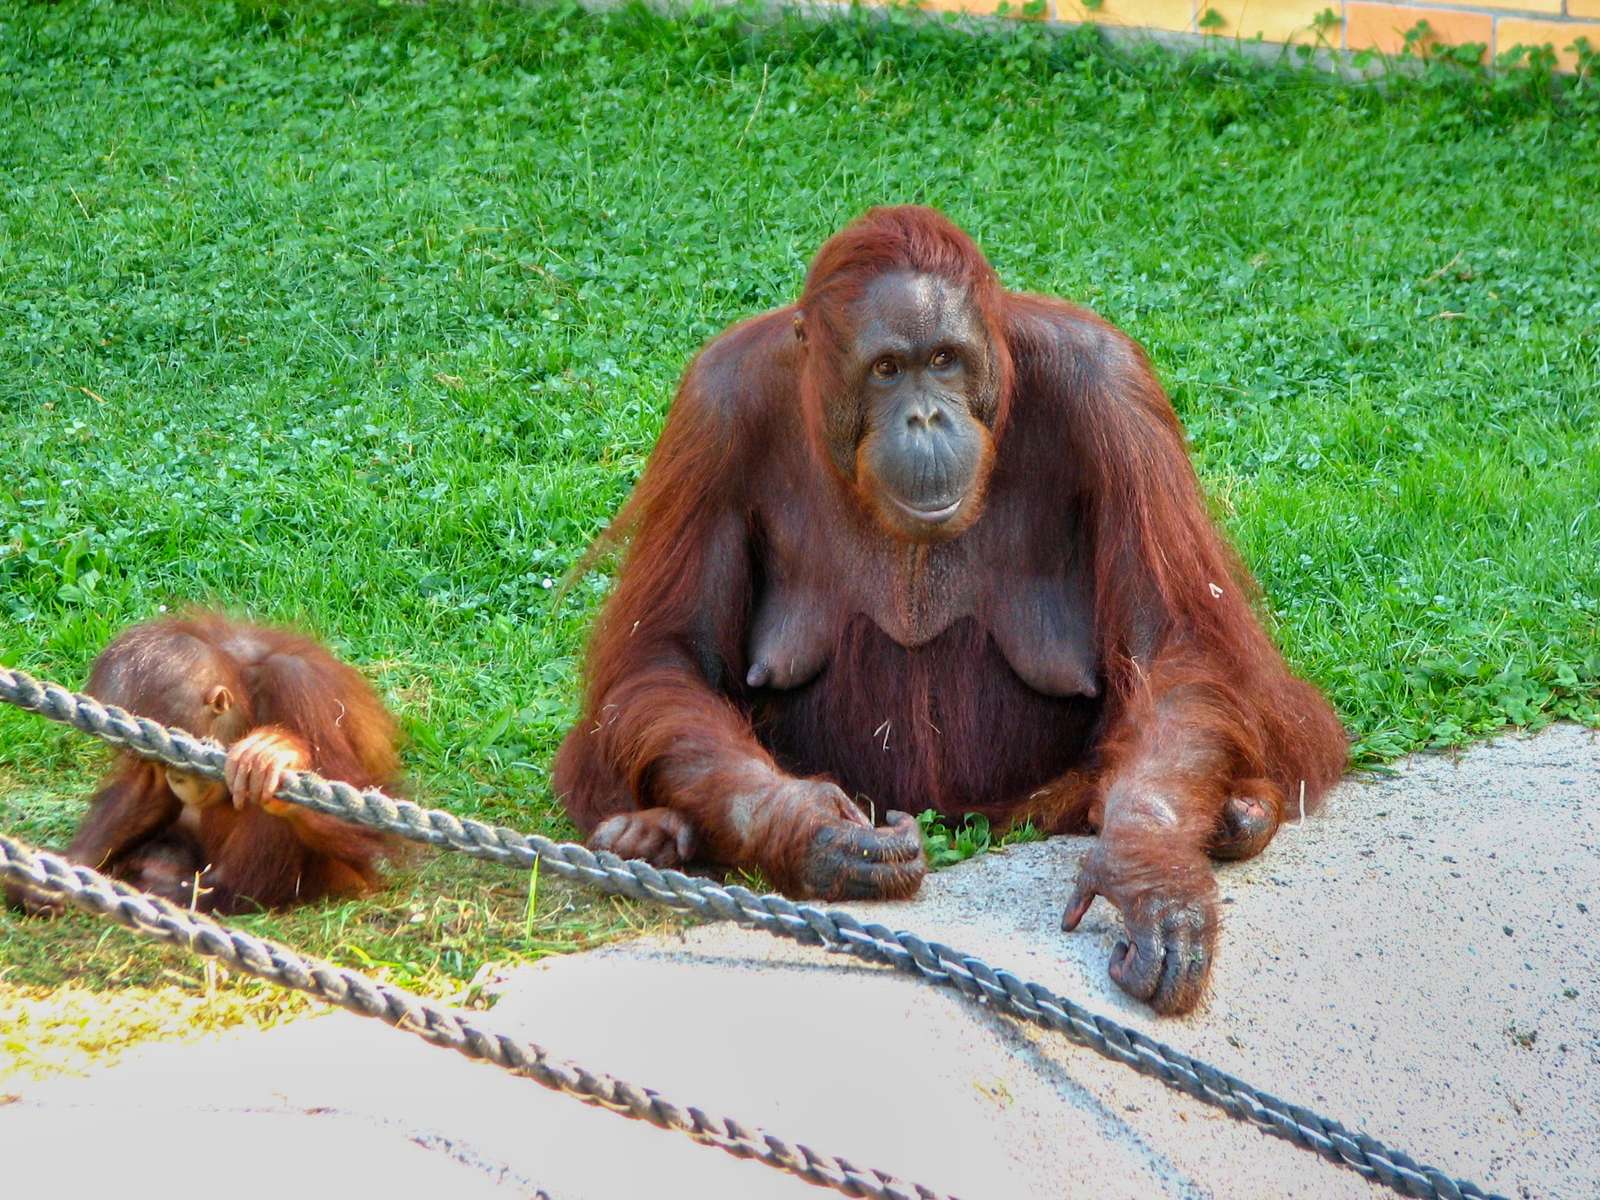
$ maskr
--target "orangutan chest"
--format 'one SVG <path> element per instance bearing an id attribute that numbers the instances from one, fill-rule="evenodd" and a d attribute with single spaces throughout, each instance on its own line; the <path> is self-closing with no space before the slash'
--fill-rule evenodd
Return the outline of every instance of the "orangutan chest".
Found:
<path id="1" fill-rule="evenodd" d="M 939 587 L 928 581 L 901 578 L 872 564 L 844 570 L 829 582 L 811 572 L 792 572 L 781 562 L 768 563 L 765 582 L 756 599 L 749 640 L 750 681 L 777 688 L 796 688 L 810 681 L 838 650 L 843 627 L 855 616 L 865 616 L 896 644 L 911 650 L 927 644 L 964 616 L 973 615 L 971 597 L 952 587 Z"/>
<path id="2" fill-rule="evenodd" d="M 864 616 L 894 643 L 908 650 L 939 653 L 931 644 L 958 621 L 972 617 L 1027 687 L 1047 696 L 1095 695 L 1098 690 L 1088 592 L 1070 572 L 1041 574 L 983 562 L 971 546 L 887 547 L 883 552 L 830 562 L 824 571 L 783 553 L 783 545 L 770 545 L 763 561 L 748 642 L 751 686 L 794 689 L 811 682 L 837 654 L 850 652 L 843 634 L 854 619 Z"/>

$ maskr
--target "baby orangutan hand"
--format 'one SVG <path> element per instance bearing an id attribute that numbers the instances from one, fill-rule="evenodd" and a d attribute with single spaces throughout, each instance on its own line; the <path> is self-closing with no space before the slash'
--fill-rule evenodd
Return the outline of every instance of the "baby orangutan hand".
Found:
<path id="1" fill-rule="evenodd" d="M 306 769 L 311 758 L 302 740 L 280 729 L 267 727 L 252 732 L 229 748 L 224 777 L 236 809 L 242 809 L 254 802 L 272 816 L 287 817 L 295 813 L 297 806 L 274 798 L 286 772 Z"/>

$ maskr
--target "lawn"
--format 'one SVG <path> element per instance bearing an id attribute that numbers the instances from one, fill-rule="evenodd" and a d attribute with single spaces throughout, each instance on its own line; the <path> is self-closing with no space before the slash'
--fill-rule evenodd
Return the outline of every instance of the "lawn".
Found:
<path id="1" fill-rule="evenodd" d="M 819 241 L 870 203 L 915 200 L 939 205 L 976 235 L 1009 284 L 1086 301 L 1144 342 L 1175 399 L 1218 514 L 1258 573 L 1288 658 L 1331 693 L 1366 763 L 1563 716 L 1600 724 L 1600 112 L 1596 88 L 1522 74 L 1492 79 L 1446 66 L 1367 88 L 1219 53 L 1181 59 L 1018 26 L 975 38 L 934 24 L 851 14 L 823 26 L 494 6 L 0 2 L 0 661 L 73 684 L 118 627 L 186 602 L 210 601 L 313 628 L 368 671 L 403 718 L 417 797 L 461 814 L 570 837 L 547 783 L 546 764 L 575 708 L 575 664 L 604 572 L 562 594 L 557 583 L 637 478 L 687 356 L 727 322 L 791 298 Z M 496 966 L 624 935 L 660 916 L 449 857 L 418 862 L 376 899 L 244 920 L 249 927 L 439 995 L 468 1000 Z M 148 1034 L 279 1017 L 287 1002 L 78 917 L 44 924 L 0 913 L 0 1067 L 55 1070 Z M 0 828 L 51 846 L 67 840 L 103 755 L 78 734 L 0 709 Z"/>

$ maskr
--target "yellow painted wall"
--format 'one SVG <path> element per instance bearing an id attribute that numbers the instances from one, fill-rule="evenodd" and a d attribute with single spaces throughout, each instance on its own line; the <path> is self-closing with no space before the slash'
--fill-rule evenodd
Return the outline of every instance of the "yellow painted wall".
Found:
<path id="1" fill-rule="evenodd" d="M 1519 46 L 1553 48 L 1562 70 L 1575 69 L 1577 38 L 1587 38 L 1591 48 L 1600 52 L 1600 0 L 1464 0 L 1460 3 L 1388 3 L 1381 0 L 1047 0 L 1046 18 L 1064 23 L 1088 23 L 1117 28 L 1200 34 L 1219 38 L 1316 45 L 1351 51 L 1369 49 L 1395 55 L 1405 47 L 1407 34 L 1426 22 L 1427 32 L 1413 40 L 1416 51 L 1444 45 L 1480 45 L 1486 62 Z M 921 0 L 921 8 L 991 15 L 1001 9 L 1020 16 L 1024 0 Z"/>

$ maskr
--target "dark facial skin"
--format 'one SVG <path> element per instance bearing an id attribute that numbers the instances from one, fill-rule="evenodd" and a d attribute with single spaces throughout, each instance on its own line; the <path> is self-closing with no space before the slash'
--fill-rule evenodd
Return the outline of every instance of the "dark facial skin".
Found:
<path id="1" fill-rule="evenodd" d="M 955 537 L 978 518 L 992 458 L 991 422 L 995 411 L 993 354 L 984 321 L 964 289 L 936 276 L 899 272 L 876 279 L 857 305 L 855 342 L 847 348 L 842 373 L 852 392 L 839 403 L 859 405 L 864 433 L 854 452 L 856 484 L 887 531 L 912 541 L 931 542 Z"/>

